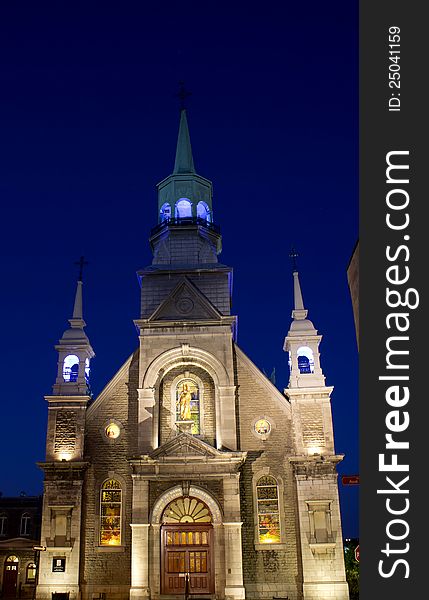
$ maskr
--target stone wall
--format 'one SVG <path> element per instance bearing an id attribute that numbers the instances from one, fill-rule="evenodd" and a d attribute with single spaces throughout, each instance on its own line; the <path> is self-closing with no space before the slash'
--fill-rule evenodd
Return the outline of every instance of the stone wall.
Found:
<path id="1" fill-rule="evenodd" d="M 288 596 L 289 600 L 299 600 L 302 583 L 302 570 L 300 564 L 299 533 L 296 492 L 293 474 L 288 458 L 293 450 L 290 404 L 240 350 L 236 349 L 236 369 L 239 424 L 241 449 L 248 452 L 247 460 L 242 468 L 240 484 L 240 492 L 242 521 L 243 571 L 246 598 L 268 598 Z M 279 506 L 281 513 L 281 544 L 262 546 L 258 538 L 256 495 L 256 482 L 259 477 L 268 474 L 276 478 L 279 492 Z M 269 436 L 258 436 L 254 429 L 255 420 L 266 417 L 272 427 Z"/>
<path id="2" fill-rule="evenodd" d="M 92 598 L 92 594 L 104 592 L 109 599 L 128 599 L 131 579 L 131 535 L 132 483 L 128 458 L 136 451 L 137 437 L 137 398 L 138 376 L 138 352 L 135 352 L 127 371 L 107 397 L 89 414 L 86 427 L 85 450 L 85 457 L 90 463 L 85 478 L 83 501 L 81 572 L 81 585 L 84 598 Z M 99 542 L 100 528 L 100 490 L 103 483 L 108 477 L 120 481 L 122 489 L 122 505 L 121 546 L 116 547 L 100 546 Z M 120 425 L 121 433 L 118 439 L 112 440 L 105 438 L 104 429 L 111 419 Z"/>

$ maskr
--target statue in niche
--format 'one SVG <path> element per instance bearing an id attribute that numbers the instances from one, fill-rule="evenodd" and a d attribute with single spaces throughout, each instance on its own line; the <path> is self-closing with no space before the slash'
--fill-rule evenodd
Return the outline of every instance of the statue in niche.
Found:
<path id="1" fill-rule="evenodd" d="M 184 383 L 181 391 L 178 398 L 178 405 L 180 417 L 180 421 L 191 421 L 191 405 L 192 395 L 190 391 L 187 383 Z"/>

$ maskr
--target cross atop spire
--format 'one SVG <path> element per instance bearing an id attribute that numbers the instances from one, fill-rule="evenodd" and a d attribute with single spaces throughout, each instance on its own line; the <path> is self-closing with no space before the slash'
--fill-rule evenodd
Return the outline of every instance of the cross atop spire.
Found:
<path id="1" fill-rule="evenodd" d="M 180 103 L 180 111 L 185 110 L 185 104 L 186 98 L 192 95 L 192 93 L 186 90 L 185 86 L 183 81 L 179 81 L 179 91 L 177 94 L 178 99 L 179 97 Z"/>
<path id="2" fill-rule="evenodd" d="M 81 282 L 83 281 L 83 267 L 89 264 L 88 261 L 85 261 L 84 256 L 81 256 L 78 262 L 77 260 L 74 264 L 79 266 L 80 267 L 78 281 Z"/>
<path id="3" fill-rule="evenodd" d="M 292 247 L 289 256 L 292 262 L 292 266 L 293 272 L 297 272 L 297 266 L 296 259 L 299 255 L 295 249 L 296 248 Z"/>

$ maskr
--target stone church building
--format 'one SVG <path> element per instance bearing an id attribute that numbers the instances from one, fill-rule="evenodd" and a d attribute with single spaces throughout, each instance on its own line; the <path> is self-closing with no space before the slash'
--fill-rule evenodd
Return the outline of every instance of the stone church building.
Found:
<path id="1" fill-rule="evenodd" d="M 199 598 L 228 600 L 287 598 L 291 600 L 347 599 L 336 466 L 343 456 L 335 454 L 330 399 L 333 388 L 326 385 L 319 354 L 320 335 L 306 316 L 298 274 L 295 270 L 292 321 L 284 343 L 290 366 L 290 382 L 283 395 L 236 344 L 236 316 L 231 314 L 232 268 L 220 263 L 221 233 L 213 219 L 212 182 L 195 172 L 185 109 L 181 111 L 174 171 L 157 185 L 159 222 L 151 232 L 152 264 L 138 272 L 141 290 L 141 313 L 135 323 L 138 333 L 138 347 L 94 400 L 89 391 L 90 361 L 95 355 L 86 333 L 82 310 L 82 281 L 78 281 L 73 316 L 57 346 L 58 370 L 52 394 L 46 397 L 49 406 L 45 463 L 39 463 L 45 475 L 37 596 L 40 600 L 117 600 Z"/>

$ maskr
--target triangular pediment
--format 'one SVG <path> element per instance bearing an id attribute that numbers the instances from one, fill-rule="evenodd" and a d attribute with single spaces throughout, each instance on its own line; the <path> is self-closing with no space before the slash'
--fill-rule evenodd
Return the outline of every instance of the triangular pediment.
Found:
<path id="1" fill-rule="evenodd" d="M 181 433 L 158 448 L 149 455 L 152 459 L 180 457 L 211 458 L 219 458 L 224 456 L 224 453 L 218 450 L 192 435 L 185 433 Z"/>
<path id="2" fill-rule="evenodd" d="M 214 320 L 219 321 L 222 316 L 216 308 L 211 303 L 196 287 L 189 279 L 183 277 L 175 288 L 150 317 L 148 321 L 199 321 Z"/>

